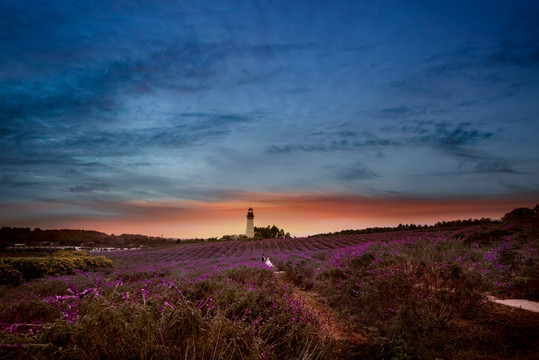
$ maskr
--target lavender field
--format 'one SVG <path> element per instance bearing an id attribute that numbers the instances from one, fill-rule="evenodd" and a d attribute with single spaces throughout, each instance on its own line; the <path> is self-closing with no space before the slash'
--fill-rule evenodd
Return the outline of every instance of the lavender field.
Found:
<path id="1" fill-rule="evenodd" d="M 284 239 L 245 240 L 173 245 L 159 248 L 99 254 L 113 260 L 113 267 L 92 271 L 79 271 L 71 275 L 43 277 L 17 285 L 3 285 L 0 289 L 0 353 L 3 358 L 130 359 L 259 359 L 447 358 L 534 358 L 539 348 L 536 336 L 539 325 L 539 315 L 518 309 L 510 309 L 488 302 L 485 296 L 516 297 L 539 300 L 539 246 L 537 226 L 505 224 L 432 231 L 410 231 Z M 260 259 L 267 255 L 275 267 L 266 266 Z"/>
<path id="2" fill-rule="evenodd" d="M 168 272 L 173 271 L 188 272 L 199 269 L 210 269 L 234 267 L 241 265 L 248 266 L 257 266 L 262 264 L 261 256 L 269 256 L 274 265 L 278 262 L 290 262 L 295 263 L 303 259 L 311 259 L 318 254 L 332 253 L 336 250 L 372 241 L 379 242 L 384 242 L 406 238 L 406 233 L 395 232 L 393 233 L 376 234 L 301 238 L 263 239 L 259 241 L 246 241 L 242 240 L 222 242 L 203 243 L 178 247 L 168 247 L 132 252 L 102 253 L 115 261 L 117 272 Z"/>

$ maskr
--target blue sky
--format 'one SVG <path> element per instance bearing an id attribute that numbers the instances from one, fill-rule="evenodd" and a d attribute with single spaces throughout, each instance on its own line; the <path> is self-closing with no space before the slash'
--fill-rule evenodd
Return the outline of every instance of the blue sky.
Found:
<path id="1" fill-rule="evenodd" d="M 142 232 L 175 236 L 207 236 L 243 230 L 245 204 L 256 204 L 261 221 L 283 221 L 277 217 L 263 219 L 264 207 L 292 211 L 304 230 L 312 217 L 303 219 L 300 210 L 282 198 L 316 202 L 319 197 L 359 203 L 366 199 L 426 201 L 456 199 L 483 201 L 486 215 L 503 215 L 505 207 L 489 213 L 497 199 L 506 206 L 534 204 L 539 200 L 539 4 L 535 1 L 341 1 L 337 2 L 243 1 L 79 1 L 0 1 L 0 224 L 4 226 L 81 227 L 111 231 L 115 222 L 117 232 Z M 211 218 L 223 217 L 223 211 L 241 214 L 237 225 L 219 223 L 206 230 L 191 224 L 204 212 Z M 324 225 L 332 229 L 391 223 L 396 219 L 365 222 L 359 209 L 356 216 Z M 461 217 L 469 215 L 463 202 Z M 430 219 L 408 216 L 409 221 Z M 286 224 L 294 233 L 294 222 Z"/>

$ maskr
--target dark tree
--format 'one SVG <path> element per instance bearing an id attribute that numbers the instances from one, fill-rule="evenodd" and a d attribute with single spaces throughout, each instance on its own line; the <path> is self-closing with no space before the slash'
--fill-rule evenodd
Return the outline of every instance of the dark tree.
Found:
<path id="1" fill-rule="evenodd" d="M 535 220 L 537 220 L 538 216 L 537 209 L 537 204 L 534 209 L 526 208 L 525 207 L 517 208 L 508 213 L 503 216 L 502 221 L 506 223 L 509 222 L 529 222 Z"/>
<path id="2" fill-rule="evenodd" d="M 254 234 L 255 239 L 274 238 L 278 238 L 289 237 L 289 233 L 285 233 L 284 229 L 280 229 L 274 225 L 271 228 L 269 225 L 266 227 L 254 227 Z"/>

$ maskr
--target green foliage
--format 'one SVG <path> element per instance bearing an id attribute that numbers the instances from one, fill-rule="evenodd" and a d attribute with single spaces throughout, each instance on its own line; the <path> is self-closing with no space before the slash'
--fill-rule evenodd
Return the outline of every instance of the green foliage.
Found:
<path id="1" fill-rule="evenodd" d="M 289 238 L 290 234 L 289 233 L 285 233 L 284 229 L 280 229 L 274 225 L 270 227 L 269 225 L 265 227 L 254 227 L 254 238 L 257 239 L 281 238 Z"/>
<path id="2" fill-rule="evenodd" d="M 47 275 L 56 276 L 68 274 L 73 274 L 75 270 L 80 270 L 84 271 L 111 266 L 113 261 L 103 256 L 90 256 L 87 252 L 79 251 L 62 251 L 54 252 L 49 258 L 0 258 L 0 284 L 18 284 L 22 282 L 34 279 Z"/>

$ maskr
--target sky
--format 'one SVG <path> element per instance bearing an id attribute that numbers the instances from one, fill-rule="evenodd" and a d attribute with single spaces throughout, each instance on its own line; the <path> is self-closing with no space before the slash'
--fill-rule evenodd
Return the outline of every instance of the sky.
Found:
<path id="1" fill-rule="evenodd" d="M 0 1 L 0 226 L 90 229 L 111 233 L 135 233 L 178 238 L 205 237 L 245 233 L 247 207 L 254 207 L 256 226 L 276 225 L 296 236 L 374 226 L 395 226 L 401 223 L 429 224 L 445 220 L 491 217 L 495 219 L 517 207 L 532 207 L 539 202 L 539 7 L 538 1 L 277 1 L 74 1 Z"/>

